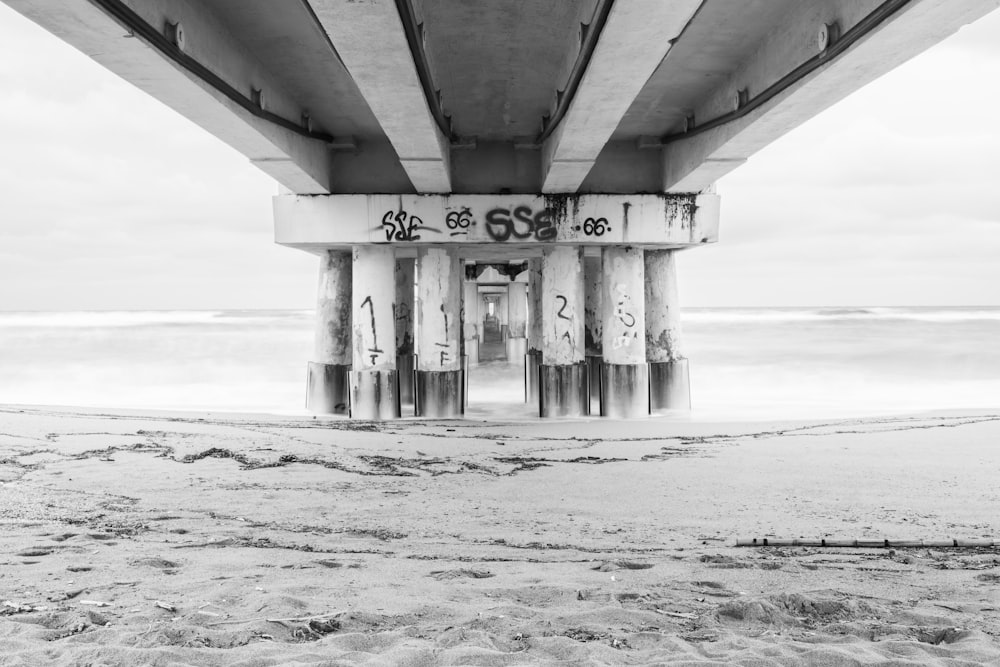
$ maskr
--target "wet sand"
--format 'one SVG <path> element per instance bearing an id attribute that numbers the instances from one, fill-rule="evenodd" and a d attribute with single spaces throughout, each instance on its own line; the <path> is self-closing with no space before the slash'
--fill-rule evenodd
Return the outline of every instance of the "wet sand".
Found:
<path id="1" fill-rule="evenodd" d="M 367 423 L 301 418 L 120 412 L 7 407 L 0 414 L 0 665 L 554 664 L 827 665 L 1000 665 L 1000 549 L 736 548 L 736 538 L 762 536 L 913 539 L 1000 537 L 1000 413 L 944 414 L 818 422 L 738 423 L 559 421 L 540 423 L 483 421 Z"/>

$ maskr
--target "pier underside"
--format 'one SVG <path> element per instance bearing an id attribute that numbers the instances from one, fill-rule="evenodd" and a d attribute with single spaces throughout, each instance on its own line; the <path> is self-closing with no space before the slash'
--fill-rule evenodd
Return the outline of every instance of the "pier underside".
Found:
<path id="1" fill-rule="evenodd" d="M 878 77 L 999 6 L 1000 0 L 670 0 L 502 0 L 478 3 L 451 0 L 1 0 L 233 147 L 281 184 L 283 194 L 275 199 L 275 241 L 321 256 L 315 354 L 308 367 L 308 408 L 369 419 L 459 416 L 466 408 L 468 369 L 486 351 L 525 366 L 525 396 L 543 418 L 592 414 L 624 418 L 689 407 L 688 370 L 680 345 L 675 253 L 717 241 L 720 208 L 713 184 L 770 143 Z"/>

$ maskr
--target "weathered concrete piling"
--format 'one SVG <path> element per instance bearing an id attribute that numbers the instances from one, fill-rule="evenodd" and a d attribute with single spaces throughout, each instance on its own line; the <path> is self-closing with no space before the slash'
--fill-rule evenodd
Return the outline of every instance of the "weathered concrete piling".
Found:
<path id="1" fill-rule="evenodd" d="M 415 337 L 415 312 L 414 297 L 415 275 L 415 261 L 411 258 L 400 258 L 396 260 L 395 281 L 395 298 L 394 311 L 397 369 L 399 380 L 399 393 L 401 402 L 410 404 L 414 403 Z"/>
<path id="2" fill-rule="evenodd" d="M 352 363 L 351 332 L 352 310 L 352 285 L 351 252 L 343 250 L 327 250 L 320 257 L 320 265 L 316 312 L 314 360 L 308 363 L 306 408 L 316 414 L 347 414 L 349 410 L 348 374 Z"/>
<path id="3" fill-rule="evenodd" d="M 601 414 L 608 417 L 629 418 L 649 415 L 649 384 L 646 358 L 643 250 L 633 247 L 612 246 L 602 249 L 602 349 L 603 353 Z"/>
<path id="4" fill-rule="evenodd" d="M 394 309 L 395 289 L 395 257 L 391 247 L 375 245 L 359 245 L 354 248 L 352 266 L 352 350 L 353 368 L 350 375 L 350 415 L 357 419 L 392 419 L 401 417 L 398 376 L 396 366 Z"/>
<path id="5" fill-rule="evenodd" d="M 589 396 L 584 355 L 584 308 L 583 247 L 562 246 L 544 249 L 542 257 L 542 297 L 541 302 L 542 342 L 541 364 L 539 368 L 539 412 L 541 417 L 578 416 L 589 414 Z"/>
<path id="6" fill-rule="evenodd" d="M 691 406 L 687 358 L 683 357 L 681 349 L 681 322 L 676 269 L 676 255 L 674 250 L 646 250 L 645 255 L 645 273 L 646 353 L 649 364 L 650 402 L 650 411 L 671 410 L 688 410 Z"/>
<path id="7" fill-rule="evenodd" d="M 462 358 L 460 348 L 463 324 L 461 314 L 461 303 L 463 286 L 460 262 L 456 250 L 433 247 L 418 250 L 418 309 L 420 334 L 417 347 L 418 351 L 416 378 L 416 416 L 444 418 L 461 416 L 464 412 L 464 400 Z"/>

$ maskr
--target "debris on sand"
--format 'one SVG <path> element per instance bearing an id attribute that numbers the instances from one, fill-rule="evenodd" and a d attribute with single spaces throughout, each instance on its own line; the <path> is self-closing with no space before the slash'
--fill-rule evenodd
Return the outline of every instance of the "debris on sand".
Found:
<path id="1" fill-rule="evenodd" d="M 496 576 L 489 571 L 470 569 L 452 569 L 454 570 L 432 571 L 428 576 L 438 580 L 446 580 L 464 578 L 482 579 Z"/>
<path id="2" fill-rule="evenodd" d="M 614 561 L 605 561 L 590 569 L 601 572 L 605 572 L 621 570 L 643 570 L 652 568 L 654 564 L 648 563 L 643 563 L 624 560 L 618 560 Z"/>

